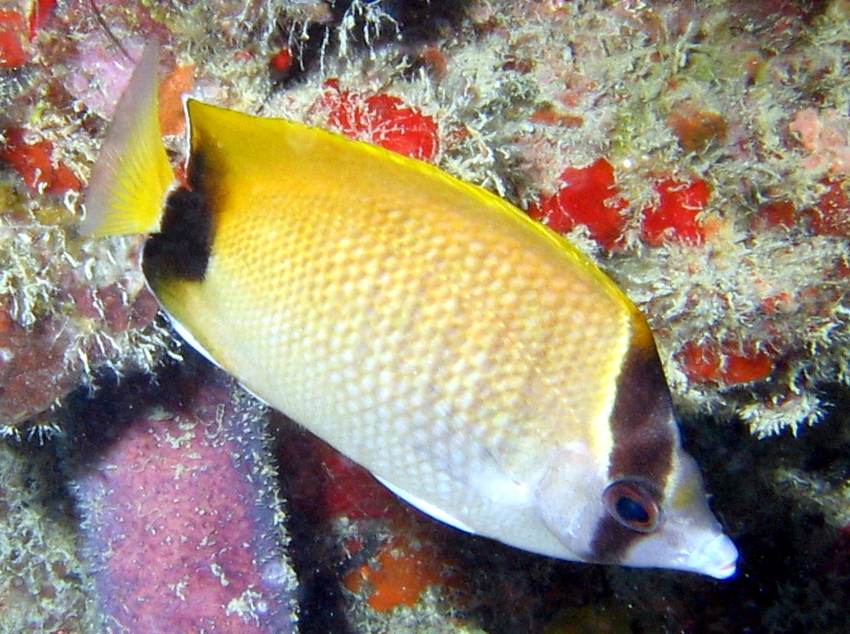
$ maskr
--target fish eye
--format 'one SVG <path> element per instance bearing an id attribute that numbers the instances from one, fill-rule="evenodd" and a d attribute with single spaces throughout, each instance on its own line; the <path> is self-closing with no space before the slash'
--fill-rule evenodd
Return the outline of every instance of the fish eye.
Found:
<path id="1" fill-rule="evenodd" d="M 658 501 L 660 496 L 654 488 L 643 482 L 636 480 L 619 480 L 609 485 L 603 493 L 602 499 L 608 512 L 619 522 L 626 527 L 641 533 L 648 533 L 656 530 L 660 527 L 662 520 L 662 514 Z"/>

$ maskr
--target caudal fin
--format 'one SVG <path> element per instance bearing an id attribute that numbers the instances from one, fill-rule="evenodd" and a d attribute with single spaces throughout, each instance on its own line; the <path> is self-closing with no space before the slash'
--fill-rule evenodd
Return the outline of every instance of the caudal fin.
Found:
<path id="1" fill-rule="evenodd" d="M 175 178 L 163 144 L 158 117 L 158 44 L 154 42 L 147 45 L 119 102 L 91 176 L 84 198 L 85 216 L 80 228 L 81 235 L 95 237 L 153 232 L 158 228 L 163 208 L 164 198 Z"/>

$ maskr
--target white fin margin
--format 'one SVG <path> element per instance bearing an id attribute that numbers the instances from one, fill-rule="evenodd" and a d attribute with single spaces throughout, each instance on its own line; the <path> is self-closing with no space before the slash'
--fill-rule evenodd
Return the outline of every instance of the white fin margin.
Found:
<path id="1" fill-rule="evenodd" d="M 378 481 L 399 497 L 428 515 L 442 522 L 468 533 L 477 534 L 477 532 L 471 527 L 432 504 L 404 490 L 377 476 L 375 476 Z"/>
<path id="2" fill-rule="evenodd" d="M 205 347 L 201 345 L 194 335 L 169 313 L 163 309 L 169 319 L 171 325 L 181 338 L 194 349 L 217 367 L 224 369 L 218 361 L 207 351 Z"/>

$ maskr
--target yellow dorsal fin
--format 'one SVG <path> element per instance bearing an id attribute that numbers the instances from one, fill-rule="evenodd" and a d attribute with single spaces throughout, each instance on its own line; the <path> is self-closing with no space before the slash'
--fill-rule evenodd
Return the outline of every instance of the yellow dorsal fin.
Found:
<path id="1" fill-rule="evenodd" d="M 80 229 L 82 235 L 94 237 L 152 232 L 158 228 L 162 213 L 164 198 L 175 178 L 163 144 L 158 117 L 158 44 L 153 42 L 148 44 L 117 106 L 98 158 L 94 166 L 84 200 L 86 214 Z"/>

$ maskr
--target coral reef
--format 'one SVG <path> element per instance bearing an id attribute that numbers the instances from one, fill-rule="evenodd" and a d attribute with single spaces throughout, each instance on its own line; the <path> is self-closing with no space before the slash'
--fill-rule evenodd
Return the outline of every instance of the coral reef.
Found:
<path id="1" fill-rule="evenodd" d="M 265 410 L 221 374 L 201 369 L 184 376 L 191 363 L 164 378 L 169 383 L 158 389 L 137 389 L 124 380 L 119 394 L 101 391 L 95 400 L 86 402 L 69 425 L 77 442 L 65 448 L 83 521 L 84 555 L 89 562 L 103 620 L 100 632 L 152 632 L 167 631 L 273 633 L 295 632 L 295 577 L 282 549 L 287 537 L 282 529 L 283 513 L 274 491 L 274 472 L 266 452 Z"/>
<path id="2" fill-rule="evenodd" d="M 843 605 L 850 594 L 848 381 L 848 241 L 850 237 L 850 73 L 850 4 L 846 0 L 744 1 L 486 0 L 342 0 L 308 3 L 283 0 L 152 3 L 10 0 L 0 12 L 0 434 L 6 437 L 0 471 L 0 581 L 0 630 L 96 631 L 104 610 L 90 566 L 97 537 L 93 482 L 79 474 L 96 466 L 95 454 L 67 456 L 82 434 L 68 412 L 79 406 L 79 386 L 96 397 L 101 373 L 154 382 L 155 367 L 183 354 L 143 284 L 137 238 L 85 243 L 76 234 L 80 195 L 112 109 L 146 39 L 162 41 L 162 124 L 176 163 L 183 153 L 181 93 L 242 111 L 305 121 L 421 158 L 509 198 L 589 252 L 638 302 L 653 326 L 689 442 L 719 496 L 715 505 L 743 552 L 741 574 L 724 585 L 673 573 L 571 565 L 534 557 L 442 527 L 383 492 L 368 476 L 288 423 L 274 425 L 281 489 L 290 502 L 291 557 L 299 577 L 303 632 L 500 632 L 533 631 L 844 632 L 850 628 Z M 162 419 L 122 440 L 123 426 L 103 423 L 118 443 L 146 442 L 152 460 L 191 468 L 191 458 L 172 453 Z M 56 465 L 62 481 L 78 480 L 87 520 L 79 527 L 68 495 L 49 473 Z M 217 383 L 205 397 L 226 408 L 228 389 Z M 91 549 L 80 559 L 72 541 L 79 535 Z"/>
<path id="3" fill-rule="evenodd" d="M 76 522 L 66 495 L 56 475 L 61 469 L 55 456 L 36 443 L 22 442 L 15 446 L 0 442 L 0 630 L 7 632 L 80 632 L 96 615 L 96 610 L 88 600 L 77 552 Z"/>

